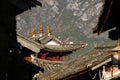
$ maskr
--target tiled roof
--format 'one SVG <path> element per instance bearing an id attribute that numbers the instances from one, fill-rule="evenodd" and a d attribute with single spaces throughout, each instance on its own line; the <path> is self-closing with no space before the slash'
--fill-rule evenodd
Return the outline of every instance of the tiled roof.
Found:
<path id="1" fill-rule="evenodd" d="M 41 37 L 40 36 L 39 41 L 43 44 L 44 44 L 50 41 L 51 40 L 58 42 L 60 45 L 60 40 L 53 35 L 48 36 L 50 35 L 45 35 Z"/>
<path id="2" fill-rule="evenodd" d="M 44 48 L 46 50 L 56 52 L 61 52 L 74 51 L 78 49 L 83 48 L 87 46 L 87 44 L 62 44 L 60 45 L 45 45 Z"/>
<path id="3" fill-rule="evenodd" d="M 86 47 L 88 45 L 85 43 L 77 43 L 79 44 L 74 43 L 70 44 L 71 43 L 62 43 L 64 42 L 58 39 L 58 38 L 53 35 L 45 35 L 39 38 L 40 44 L 43 44 L 44 45 L 44 49 L 48 51 L 59 52 L 63 52 L 72 51 L 82 48 Z M 47 44 L 49 41 L 53 41 L 57 43 L 58 44 L 60 45 L 49 45 L 51 44 L 47 45 Z"/>
<path id="4" fill-rule="evenodd" d="M 111 56 L 108 52 L 109 49 L 112 49 L 110 48 L 106 49 L 95 49 L 91 51 L 86 54 L 81 56 L 70 62 L 66 64 L 64 64 L 59 67 L 58 68 L 48 72 L 46 74 L 42 73 L 44 74 L 38 76 L 37 80 L 57 80 L 62 79 L 73 74 L 75 74 L 82 71 L 86 69 L 87 69 L 91 68 L 89 69 L 94 70 L 99 67 L 111 61 Z"/>
<path id="5" fill-rule="evenodd" d="M 118 47 L 113 48 L 112 51 L 120 51 L 120 46 L 116 46 Z"/>

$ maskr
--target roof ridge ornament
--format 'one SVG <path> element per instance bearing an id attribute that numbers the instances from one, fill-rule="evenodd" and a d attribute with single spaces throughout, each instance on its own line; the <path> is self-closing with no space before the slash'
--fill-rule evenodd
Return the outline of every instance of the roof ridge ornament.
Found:
<path id="1" fill-rule="evenodd" d="M 49 37 L 51 34 L 50 26 L 47 26 L 47 33 Z"/>
<path id="2" fill-rule="evenodd" d="M 40 33 L 43 34 L 43 26 L 44 25 L 40 24 Z"/>
<path id="3" fill-rule="evenodd" d="M 35 41 L 36 39 L 36 29 L 34 28 L 33 27 L 31 31 L 32 35 L 32 37 Z"/>
<path id="4" fill-rule="evenodd" d="M 43 25 L 41 23 L 39 28 L 41 29 L 39 29 L 40 33 L 39 36 L 42 37 L 44 33 L 43 30 Z"/>

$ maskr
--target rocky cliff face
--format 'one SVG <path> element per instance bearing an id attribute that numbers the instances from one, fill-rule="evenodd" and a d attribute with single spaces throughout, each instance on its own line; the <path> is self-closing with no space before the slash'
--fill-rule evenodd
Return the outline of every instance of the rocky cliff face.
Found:
<path id="1" fill-rule="evenodd" d="M 39 28 L 40 24 L 43 24 L 43 27 L 45 30 L 48 25 L 51 26 L 51 31 L 52 29 L 53 34 L 67 38 L 79 40 L 85 40 L 89 39 L 96 40 L 96 42 L 100 43 L 100 42 L 102 43 L 104 39 L 108 39 L 108 32 L 106 32 L 102 34 L 99 36 L 97 34 L 93 34 L 93 28 L 96 27 L 97 23 L 98 23 L 98 19 L 101 13 L 103 8 L 104 2 L 103 0 L 38 0 L 42 2 L 43 6 L 41 7 L 37 6 L 37 7 L 32 8 L 29 10 L 21 14 L 16 17 L 17 21 L 17 31 L 23 35 L 28 36 L 31 34 L 31 30 L 34 26 L 35 27 L 37 32 L 39 32 Z"/>

